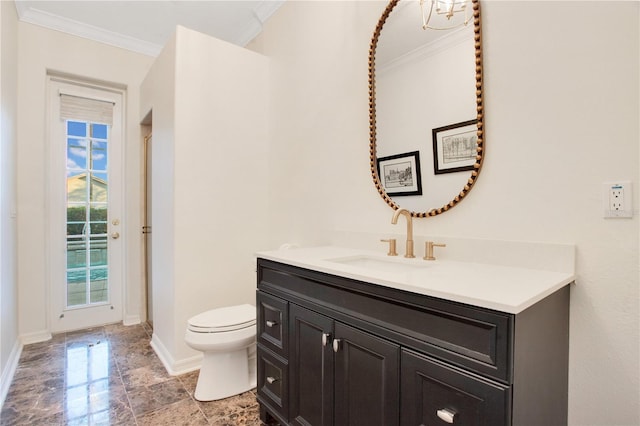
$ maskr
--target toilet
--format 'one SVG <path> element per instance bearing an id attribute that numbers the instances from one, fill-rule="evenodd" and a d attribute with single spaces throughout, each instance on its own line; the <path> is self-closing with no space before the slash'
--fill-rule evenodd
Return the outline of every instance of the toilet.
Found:
<path id="1" fill-rule="evenodd" d="M 198 401 L 209 401 L 222 399 L 248 391 L 256 386 L 256 308 L 248 304 L 213 309 L 199 314 L 189 319 L 185 336 L 186 345 L 204 353 L 194 396 Z"/>

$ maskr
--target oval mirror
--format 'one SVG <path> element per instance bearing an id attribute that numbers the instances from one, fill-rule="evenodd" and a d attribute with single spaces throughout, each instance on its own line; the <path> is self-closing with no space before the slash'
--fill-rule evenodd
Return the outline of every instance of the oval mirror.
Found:
<path id="1" fill-rule="evenodd" d="M 369 55 L 370 151 L 371 171 L 376 189 L 392 209 L 405 208 L 415 217 L 434 216 L 452 208 L 466 196 L 476 182 L 483 161 L 484 131 L 482 92 L 482 60 L 479 0 L 392 0 L 383 13 L 374 32 Z M 442 4 L 457 8 L 443 10 Z"/>

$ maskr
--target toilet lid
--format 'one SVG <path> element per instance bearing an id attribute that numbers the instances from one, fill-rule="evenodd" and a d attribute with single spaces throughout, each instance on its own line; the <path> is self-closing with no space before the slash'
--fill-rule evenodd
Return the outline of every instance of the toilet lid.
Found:
<path id="1" fill-rule="evenodd" d="M 256 308 L 248 304 L 233 306 L 209 310 L 193 317 L 188 320 L 188 325 L 191 330 L 203 332 L 214 332 L 231 331 L 253 326 L 256 322 Z"/>

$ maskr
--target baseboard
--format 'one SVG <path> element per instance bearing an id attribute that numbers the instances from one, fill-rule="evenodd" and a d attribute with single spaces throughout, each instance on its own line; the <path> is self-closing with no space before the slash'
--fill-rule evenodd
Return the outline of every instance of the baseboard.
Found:
<path id="1" fill-rule="evenodd" d="M 184 374 L 199 369 L 202 361 L 203 355 L 201 354 L 188 358 L 176 361 L 171 355 L 164 345 L 155 333 L 153 333 L 150 345 L 152 347 L 169 374 L 173 376 Z"/>
<path id="2" fill-rule="evenodd" d="M 41 331 L 25 334 L 19 335 L 19 339 L 22 345 L 26 345 L 34 343 L 43 342 L 51 339 L 53 334 L 48 330 L 43 330 Z"/>
<path id="3" fill-rule="evenodd" d="M 139 324 L 141 323 L 141 319 L 139 315 L 126 315 L 123 319 L 123 325 L 127 326 Z"/>
<path id="4" fill-rule="evenodd" d="M 19 341 L 21 340 L 16 340 L 9 357 L 0 377 L 0 407 L 2 407 L 7 395 L 14 376 L 17 369 L 20 356 L 24 345 Z"/>

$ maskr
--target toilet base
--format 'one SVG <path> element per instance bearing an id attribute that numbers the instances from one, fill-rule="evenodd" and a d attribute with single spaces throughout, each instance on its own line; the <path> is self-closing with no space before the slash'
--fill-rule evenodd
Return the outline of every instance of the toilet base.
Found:
<path id="1" fill-rule="evenodd" d="M 194 396 L 197 401 L 212 401 L 226 398 L 243 393 L 252 389 L 256 386 L 255 374 L 251 374 L 253 369 L 249 369 L 248 348 L 243 348 L 233 352 L 223 353 L 205 353 L 200 370 Z"/>

